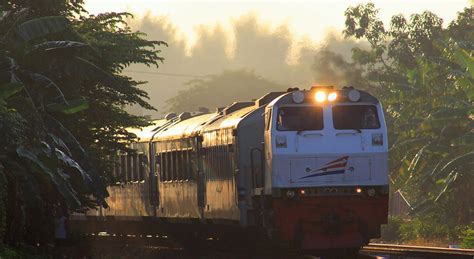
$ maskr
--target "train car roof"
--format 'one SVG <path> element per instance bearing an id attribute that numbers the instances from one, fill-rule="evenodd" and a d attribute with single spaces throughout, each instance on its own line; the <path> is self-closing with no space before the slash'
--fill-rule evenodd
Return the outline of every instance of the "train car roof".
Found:
<path id="1" fill-rule="evenodd" d="M 139 132 L 149 141 L 154 134 L 154 141 L 179 139 L 192 137 L 202 132 L 210 131 L 222 128 L 234 128 L 249 114 L 266 105 L 272 100 L 284 92 L 270 92 L 255 101 L 249 102 L 236 102 L 222 109 L 215 113 L 202 114 L 181 120 L 177 118 L 172 119 L 161 124 L 162 127 L 155 131 L 147 132 L 149 133 Z"/>
<path id="2" fill-rule="evenodd" d="M 164 125 L 167 121 L 166 119 L 156 119 L 158 120 L 153 120 L 151 121 L 152 125 L 146 127 L 140 128 L 127 128 L 126 130 L 131 133 L 135 134 L 138 138 L 138 142 L 146 142 L 150 140 L 155 131 L 152 131 L 155 129 Z"/>
<path id="3" fill-rule="evenodd" d="M 207 122 L 218 115 L 217 113 L 210 113 L 206 114 L 203 114 L 192 117 L 188 119 L 183 120 L 174 122 L 169 125 L 159 129 L 157 134 L 155 135 L 154 140 L 165 140 L 178 139 L 190 137 L 194 136 Z"/>
<path id="4" fill-rule="evenodd" d="M 215 129 L 228 128 L 233 128 L 237 127 L 239 122 L 243 119 L 244 119 L 246 115 L 259 108 L 254 105 L 252 105 L 235 111 L 229 114 L 221 116 L 221 117 L 216 120 L 209 123 L 205 126 L 204 126 L 202 130 L 203 132 L 217 130 Z"/>

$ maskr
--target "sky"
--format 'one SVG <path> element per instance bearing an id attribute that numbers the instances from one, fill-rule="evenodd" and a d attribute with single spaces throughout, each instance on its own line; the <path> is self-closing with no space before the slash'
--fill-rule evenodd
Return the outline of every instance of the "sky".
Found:
<path id="1" fill-rule="evenodd" d="M 352 47 L 364 46 L 367 42 L 344 38 L 341 33 L 344 28 L 344 11 L 350 6 L 366 3 L 362 1 L 343 0 L 260 0 L 256 1 L 240 0 L 85 0 L 87 10 L 92 14 L 107 12 L 130 12 L 136 17 L 129 23 L 133 30 L 139 30 L 146 33 L 148 39 L 167 41 L 169 47 L 160 46 L 160 55 L 166 59 L 158 68 L 134 64 L 122 71 L 136 80 L 149 82 L 141 87 L 150 95 L 150 103 L 157 108 L 158 112 L 148 111 L 135 107 L 132 113 L 151 115 L 158 118 L 166 112 L 168 100 L 180 95 L 180 91 L 188 89 L 193 79 L 189 76 L 219 75 L 225 71 L 252 70 L 256 75 L 281 85 L 305 87 L 314 83 L 330 83 L 336 85 L 351 84 L 328 70 L 323 50 L 328 50 L 350 60 Z M 444 19 L 446 25 L 457 16 L 457 12 L 470 5 L 469 0 L 374 0 L 373 2 L 380 11 L 378 16 L 387 26 L 391 17 L 398 14 L 408 15 L 429 10 Z"/>
<path id="2" fill-rule="evenodd" d="M 188 44 L 192 45 L 196 39 L 196 30 L 199 25 L 219 24 L 228 29 L 231 22 L 243 15 L 250 14 L 256 15 L 264 22 L 278 26 L 283 24 L 289 27 L 294 36 L 298 38 L 303 38 L 307 37 L 316 42 L 320 40 L 322 35 L 329 30 L 341 30 L 344 26 L 344 11 L 347 7 L 368 1 L 344 0 L 315 0 L 311 1 L 305 0 L 261 0 L 257 1 L 243 0 L 216 0 L 210 1 L 196 0 L 192 1 L 188 0 L 86 0 L 86 8 L 93 14 L 103 12 L 113 11 L 117 12 L 124 11 L 130 12 L 139 18 L 147 13 L 156 16 L 165 16 L 177 27 L 183 38 L 187 39 Z M 428 9 L 447 21 L 451 21 L 459 10 L 470 5 L 470 0 L 377 0 L 372 1 L 380 10 L 380 17 L 386 23 L 392 15 L 401 13 L 407 15 L 421 12 Z"/>

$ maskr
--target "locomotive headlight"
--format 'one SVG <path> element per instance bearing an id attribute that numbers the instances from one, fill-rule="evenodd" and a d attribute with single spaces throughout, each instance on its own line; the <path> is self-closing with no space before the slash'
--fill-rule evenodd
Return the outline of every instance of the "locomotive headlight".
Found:
<path id="1" fill-rule="evenodd" d="M 327 97 L 328 101 L 332 102 L 336 100 L 337 98 L 337 93 L 335 92 L 330 93 Z"/>
<path id="2" fill-rule="evenodd" d="M 360 97 L 360 92 L 354 89 L 350 91 L 349 91 L 348 95 L 348 99 L 353 102 L 355 102 L 359 101 L 359 100 L 361 96 Z"/>
<path id="3" fill-rule="evenodd" d="M 367 191 L 367 195 L 371 197 L 374 197 L 376 193 L 376 190 L 373 188 L 369 188 Z"/>
<path id="4" fill-rule="evenodd" d="M 292 190 L 288 190 L 286 194 L 289 199 L 290 199 L 294 198 L 295 194 L 296 193 Z"/>
<path id="5" fill-rule="evenodd" d="M 315 100 L 318 102 L 323 102 L 325 101 L 327 96 L 325 92 L 323 91 L 317 91 L 315 95 Z"/>
<path id="6" fill-rule="evenodd" d="M 304 93 L 300 91 L 296 91 L 292 93 L 292 96 L 293 102 L 298 104 L 303 102 L 305 97 Z"/>

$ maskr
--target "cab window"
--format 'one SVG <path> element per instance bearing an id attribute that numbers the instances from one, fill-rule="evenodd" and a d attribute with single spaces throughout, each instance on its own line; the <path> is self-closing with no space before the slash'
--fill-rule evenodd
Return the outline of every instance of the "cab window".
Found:
<path id="1" fill-rule="evenodd" d="M 277 131 L 295 131 L 318 130 L 323 130 L 323 111 L 322 107 L 310 106 L 299 106 L 293 107 L 282 107 L 278 109 L 277 124 Z"/>
<path id="2" fill-rule="evenodd" d="M 376 129 L 380 128 L 380 124 L 379 119 L 377 114 L 377 110 L 376 106 L 372 105 L 339 105 L 332 108 L 334 128 L 337 129 Z"/>

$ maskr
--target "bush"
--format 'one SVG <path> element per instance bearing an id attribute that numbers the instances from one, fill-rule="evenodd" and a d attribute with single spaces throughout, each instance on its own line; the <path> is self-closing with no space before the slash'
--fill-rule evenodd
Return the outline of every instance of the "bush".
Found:
<path id="1" fill-rule="evenodd" d="M 463 236 L 461 242 L 461 248 L 472 249 L 474 248 L 474 224 L 472 224 L 472 226 L 463 232 Z"/>
<path id="2" fill-rule="evenodd" d="M 381 231 L 381 238 L 383 241 L 387 241 L 391 242 L 396 241 L 400 241 L 401 239 L 401 233 L 400 228 L 403 223 L 403 219 L 395 216 L 396 217 L 390 217 L 387 224 L 382 226 Z"/>
<path id="3" fill-rule="evenodd" d="M 3 171 L 3 167 L 4 166 L 0 165 L 0 245 L 3 245 L 4 240 L 6 231 L 6 217 L 7 187 L 7 181 L 5 175 Z"/>
<path id="4" fill-rule="evenodd" d="M 388 223 L 382 227 L 382 240 L 390 242 L 405 242 L 403 243 L 412 242 L 440 242 L 443 244 L 446 242 L 457 242 L 462 233 L 467 233 L 463 235 L 467 237 L 470 235 L 465 230 L 467 226 L 451 228 L 439 221 L 437 217 L 433 215 L 424 215 L 409 220 L 405 220 L 399 217 L 390 217 Z"/>
<path id="5" fill-rule="evenodd" d="M 37 259 L 41 259 L 58 258 L 54 252 L 51 247 L 40 247 L 27 245 L 23 244 L 20 244 L 16 246 L 0 246 L 0 259 L 21 259 L 26 258 Z"/>
<path id="6" fill-rule="evenodd" d="M 417 217 L 412 220 L 404 222 L 400 227 L 401 239 L 403 241 L 408 241 L 420 239 L 429 240 L 445 240 L 454 235 L 456 230 L 455 228 L 450 229 L 447 225 L 440 222 L 439 218 L 433 215 L 426 215 Z"/>
<path id="7" fill-rule="evenodd" d="M 400 226 L 400 241 L 408 241 L 412 240 L 417 239 L 418 235 L 417 230 L 418 220 L 415 219 L 413 220 L 403 222 Z"/>
<path id="8" fill-rule="evenodd" d="M 0 247 L 0 258 L 10 259 L 17 258 L 21 258 L 20 254 L 19 254 L 13 249 L 6 247 Z"/>

